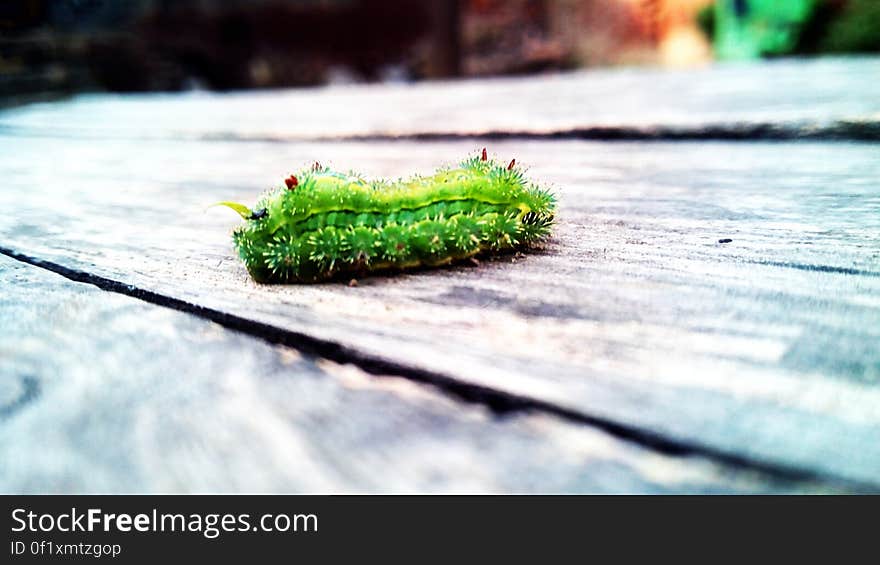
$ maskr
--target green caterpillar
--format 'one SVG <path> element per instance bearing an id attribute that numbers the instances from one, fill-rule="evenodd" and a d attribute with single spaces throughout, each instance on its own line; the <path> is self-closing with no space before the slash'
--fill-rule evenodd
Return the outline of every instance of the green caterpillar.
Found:
<path id="1" fill-rule="evenodd" d="M 340 276 L 362 274 L 366 272 L 443 265 L 484 252 L 498 252 L 532 245 L 548 235 L 554 221 L 555 199 L 551 192 L 528 181 L 512 160 L 507 166 L 488 159 L 484 148 L 480 156 L 468 159 L 455 168 L 445 168 L 428 177 L 419 176 L 393 182 L 366 180 L 356 174 L 336 172 L 317 164 L 285 179 L 286 186 L 273 189 L 263 196 L 254 210 L 233 202 L 218 203 L 236 211 L 247 221 L 232 234 L 235 247 L 254 280 L 267 283 L 315 282 Z"/>

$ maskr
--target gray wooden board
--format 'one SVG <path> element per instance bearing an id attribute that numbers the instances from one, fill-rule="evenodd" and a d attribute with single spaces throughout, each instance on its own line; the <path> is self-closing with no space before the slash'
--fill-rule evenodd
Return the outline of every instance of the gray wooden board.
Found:
<path id="1" fill-rule="evenodd" d="M 361 280 L 359 285 L 263 286 L 252 283 L 231 249 L 229 231 L 238 221 L 230 211 L 204 208 L 217 200 L 253 201 L 260 189 L 278 180 L 293 167 L 314 159 L 376 175 L 396 176 L 432 168 L 476 149 L 472 143 L 272 143 L 109 141 L 78 142 L 44 138 L 3 138 L 0 238 L 3 247 L 180 299 L 340 344 L 399 363 L 546 402 L 736 456 L 875 486 L 880 482 L 880 173 L 877 146 L 854 144 L 597 143 L 577 142 L 497 143 L 490 148 L 501 156 L 531 165 L 530 174 L 554 185 L 560 197 L 559 227 L 544 252 L 448 269 Z"/>
<path id="2" fill-rule="evenodd" d="M 38 268 L 0 256 L 0 486 L 0 492 L 534 492 L 827 492 L 825 485 L 772 480 L 755 472 L 741 472 L 697 457 L 678 458 L 659 455 L 586 427 L 565 423 L 544 415 L 498 419 L 482 408 L 458 403 L 428 388 L 396 378 L 374 378 L 355 368 L 305 356 L 290 348 L 271 345 L 192 316 L 71 281 Z"/>
<path id="3" fill-rule="evenodd" d="M 804 135 L 845 122 L 872 124 L 875 140 L 880 119 L 880 57 L 852 57 L 734 63 L 687 70 L 631 69 L 592 70 L 539 76 L 393 85 L 334 86 L 323 88 L 216 94 L 202 92 L 154 95 L 82 95 L 69 102 L 42 103 L 0 113 L 0 130 L 22 135 L 170 137 L 265 138 L 273 139 L 363 135 L 407 135 L 429 133 L 471 134 L 491 131 L 544 133 L 594 127 L 700 131 L 710 126 L 737 134 L 743 125 L 766 124 L 791 128 Z"/>

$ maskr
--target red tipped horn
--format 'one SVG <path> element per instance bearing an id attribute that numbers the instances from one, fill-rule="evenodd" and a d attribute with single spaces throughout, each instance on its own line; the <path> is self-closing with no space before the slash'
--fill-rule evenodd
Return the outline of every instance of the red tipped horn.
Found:
<path id="1" fill-rule="evenodd" d="M 285 181 L 288 190 L 292 189 L 298 185 L 298 180 L 295 175 L 290 175 L 290 177 L 286 178 Z"/>
<path id="2" fill-rule="evenodd" d="M 487 153 L 487 149 L 484 147 L 482 150 L 481 157 L 481 161 L 487 161 L 488 158 Z"/>
<path id="3" fill-rule="evenodd" d="M 507 170 L 512 170 L 514 167 L 516 163 L 516 159 L 512 159 L 508 165 L 507 168 Z"/>

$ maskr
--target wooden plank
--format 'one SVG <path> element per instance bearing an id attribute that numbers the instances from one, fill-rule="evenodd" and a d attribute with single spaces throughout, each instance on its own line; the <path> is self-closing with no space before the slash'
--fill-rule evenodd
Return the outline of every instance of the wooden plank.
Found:
<path id="1" fill-rule="evenodd" d="M 258 191 L 296 164 L 314 159 L 379 175 L 401 175 L 455 159 L 474 148 L 469 143 L 271 144 L 94 141 L 88 144 L 48 139 L 5 139 L 16 148 L 0 156 L 4 189 L 0 193 L 2 246 L 183 300 L 353 348 L 369 355 L 631 426 L 677 441 L 776 465 L 876 486 L 880 461 L 880 353 L 876 346 L 880 332 L 880 204 L 876 182 L 880 173 L 875 146 L 851 144 L 692 144 L 498 143 L 493 150 L 533 165 L 531 173 L 556 185 L 560 198 L 560 220 L 555 239 L 543 253 L 432 272 L 366 279 L 358 285 L 262 286 L 252 283 L 233 254 L 227 233 L 237 220 L 221 210 L 205 212 L 206 204 L 225 199 L 252 201 Z"/>
<path id="2" fill-rule="evenodd" d="M 192 316 L 69 281 L 47 271 L 0 256 L 0 319 L 0 481 L 1 492 L 457 492 L 728 492 L 825 491 L 824 485 L 775 480 L 694 458 L 666 457 L 618 440 L 598 431 L 538 415 L 498 420 L 482 408 L 460 404 L 427 388 L 398 379 L 371 377 L 353 367 L 304 356 L 290 348 L 273 346 Z"/>
<path id="3" fill-rule="evenodd" d="M 223 94 L 197 93 L 162 95 L 86 95 L 69 102 L 37 104 L 0 114 L 0 128 L 10 134 L 91 137 L 174 137 L 256 139 L 366 135 L 407 135 L 431 133 L 474 134 L 489 132 L 563 132 L 580 128 L 612 128 L 608 131 L 580 132 L 589 135 L 651 134 L 770 135 L 787 132 L 797 135 L 815 135 L 825 130 L 828 135 L 880 137 L 880 57 L 745 62 L 690 70 L 610 69 L 530 77 L 393 85 L 352 86 Z"/>

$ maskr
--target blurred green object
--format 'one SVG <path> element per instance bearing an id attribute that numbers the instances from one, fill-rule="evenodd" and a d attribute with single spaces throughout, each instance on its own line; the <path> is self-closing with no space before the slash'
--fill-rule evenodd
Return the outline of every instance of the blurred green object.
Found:
<path id="1" fill-rule="evenodd" d="M 714 14 L 714 46 L 716 57 L 725 60 L 750 59 L 764 56 L 781 55 L 793 52 L 797 48 L 802 29 L 810 20 L 817 6 L 817 0 L 719 0 L 715 3 Z"/>
<path id="2" fill-rule="evenodd" d="M 832 20 L 819 46 L 819 50 L 823 52 L 839 53 L 862 52 L 880 52 L 880 0 L 848 0 L 840 16 Z"/>

